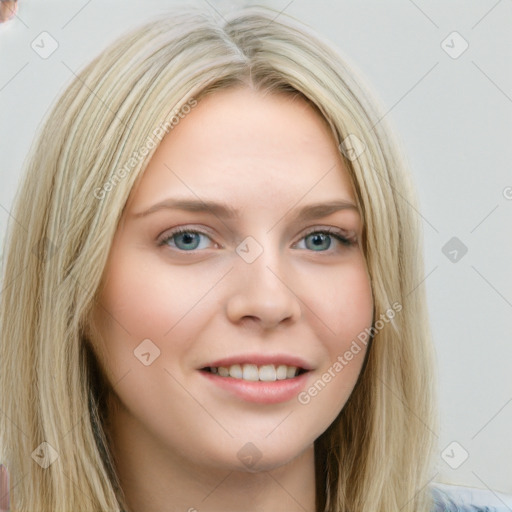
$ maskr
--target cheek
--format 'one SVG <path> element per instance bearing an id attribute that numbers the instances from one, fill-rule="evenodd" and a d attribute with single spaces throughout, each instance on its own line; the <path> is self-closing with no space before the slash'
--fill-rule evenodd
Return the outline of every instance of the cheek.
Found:
<path id="1" fill-rule="evenodd" d="M 152 334 L 160 338 L 172 328 L 180 319 L 184 318 L 205 292 L 207 285 L 196 272 L 191 272 L 189 267 L 174 268 L 171 277 L 168 266 L 160 262 L 145 265 L 144 257 L 135 253 L 116 258 L 114 252 L 111 264 L 107 270 L 109 278 L 101 296 L 101 304 L 118 322 L 127 331 L 136 337 L 147 337 Z"/>
<path id="2" fill-rule="evenodd" d="M 363 258 L 355 258 L 346 265 L 333 267 L 327 271 L 313 273 L 309 272 L 303 275 L 310 275 L 305 283 L 305 288 L 311 291 L 306 295 L 308 308 L 323 325 L 326 333 L 326 340 L 331 349 L 342 348 L 367 327 L 371 326 L 373 315 L 373 299 L 370 281 Z"/>
<path id="3" fill-rule="evenodd" d="M 114 247 L 105 273 L 108 277 L 99 299 L 100 307 L 96 308 L 95 322 L 102 337 L 105 351 L 115 378 L 120 376 L 130 369 L 140 369 L 140 362 L 134 357 L 134 353 L 143 341 L 149 339 L 159 348 L 161 357 L 155 361 L 157 366 L 170 362 L 167 353 L 172 346 L 172 361 L 178 361 L 177 355 L 185 355 L 192 345 L 190 341 L 201 331 L 202 322 L 207 322 L 213 306 L 208 293 L 219 278 L 216 271 L 192 271 L 190 266 L 173 266 L 172 273 L 164 260 L 126 247 L 122 253 Z"/>
<path id="4" fill-rule="evenodd" d="M 333 420 L 348 398 L 359 377 L 367 349 L 368 331 L 372 324 L 373 314 L 373 298 L 370 280 L 362 257 L 352 261 L 342 268 L 338 267 L 330 273 L 315 274 L 315 288 L 312 282 L 307 286 L 316 292 L 311 294 L 309 307 L 317 318 L 317 322 L 325 356 L 323 365 L 318 373 L 317 378 L 299 399 L 300 403 L 306 405 L 312 402 L 311 406 L 318 407 L 328 415 L 327 425 Z"/>

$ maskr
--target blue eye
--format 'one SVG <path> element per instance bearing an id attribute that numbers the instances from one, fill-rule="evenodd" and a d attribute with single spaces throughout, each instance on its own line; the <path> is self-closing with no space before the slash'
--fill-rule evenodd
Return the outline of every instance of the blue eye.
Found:
<path id="1" fill-rule="evenodd" d="M 168 245 L 183 251 L 192 251 L 198 249 L 202 249 L 206 248 L 204 245 L 200 247 L 201 237 L 209 239 L 208 236 L 201 232 L 189 229 L 179 229 L 165 237 L 160 243 L 160 245 Z"/>
<path id="2" fill-rule="evenodd" d="M 193 229 L 188 229 L 178 228 L 164 237 L 159 243 L 160 246 L 166 245 L 184 252 L 191 252 L 197 250 L 206 249 L 211 241 L 210 237 L 204 233 Z M 333 239 L 344 246 L 350 247 L 356 244 L 355 240 L 345 237 L 340 233 L 324 229 L 320 230 L 312 231 L 304 236 L 299 243 L 305 240 L 305 244 L 298 248 L 303 249 L 307 249 L 316 252 L 325 252 L 329 250 L 333 244 Z"/>
<path id="3" fill-rule="evenodd" d="M 306 241 L 305 245 L 307 249 L 311 249 L 315 252 L 324 252 L 331 248 L 333 238 L 343 245 L 347 247 L 354 245 L 354 241 L 345 237 L 338 233 L 332 232 L 328 230 L 319 230 L 308 233 L 302 240 Z"/>

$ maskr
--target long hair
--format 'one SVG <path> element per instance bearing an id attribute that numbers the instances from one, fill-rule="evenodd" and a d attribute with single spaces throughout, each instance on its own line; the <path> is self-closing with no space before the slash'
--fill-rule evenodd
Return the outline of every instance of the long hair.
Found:
<path id="1" fill-rule="evenodd" d="M 242 84 L 268 93 L 301 95 L 318 110 L 333 131 L 353 184 L 364 227 L 362 245 L 373 292 L 375 325 L 394 303 L 401 309 L 383 329 L 376 324 L 358 383 L 336 420 L 315 442 L 317 512 L 427 512 L 431 506 L 428 487 L 436 425 L 432 366 L 433 358 L 423 281 L 422 239 L 414 194 L 401 150 L 372 94 L 345 60 L 322 39 L 291 18 L 262 7 L 238 10 L 220 23 L 204 12 L 187 9 L 146 24 L 119 39 L 80 72 L 54 105 L 31 152 L 8 232 L 0 320 L 0 460 L 10 469 L 13 511 L 68 512 L 118 511 L 125 506 L 110 448 L 105 411 L 105 382 L 87 343 L 89 320 L 116 228 L 132 187 L 141 176 L 159 142 L 204 95 Z"/>

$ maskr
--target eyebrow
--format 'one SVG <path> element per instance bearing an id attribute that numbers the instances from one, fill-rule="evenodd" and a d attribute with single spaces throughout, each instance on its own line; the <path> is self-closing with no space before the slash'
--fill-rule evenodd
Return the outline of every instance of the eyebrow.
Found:
<path id="1" fill-rule="evenodd" d="M 154 205 L 142 212 L 134 213 L 134 218 L 140 218 L 145 217 L 153 213 L 164 209 L 179 210 L 202 213 L 209 213 L 223 219 L 236 219 L 240 218 L 240 212 L 226 204 L 208 200 L 170 199 L 166 199 Z M 338 211 L 349 209 L 359 211 L 356 205 L 349 201 L 341 199 L 332 201 L 312 204 L 306 206 L 299 210 L 297 217 L 300 220 L 309 220 L 317 218 L 325 217 Z"/>

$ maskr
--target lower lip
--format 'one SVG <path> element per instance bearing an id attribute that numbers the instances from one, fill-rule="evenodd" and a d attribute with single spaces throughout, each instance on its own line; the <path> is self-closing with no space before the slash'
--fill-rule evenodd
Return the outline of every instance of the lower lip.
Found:
<path id="1" fill-rule="evenodd" d="M 260 381 L 251 381 L 230 377 L 224 377 L 205 371 L 199 371 L 202 375 L 221 388 L 246 401 L 265 404 L 271 404 L 284 402 L 288 401 L 298 395 L 304 387 L 310 372 L 306 372 L 294 378 L 268 382 Z"/>

